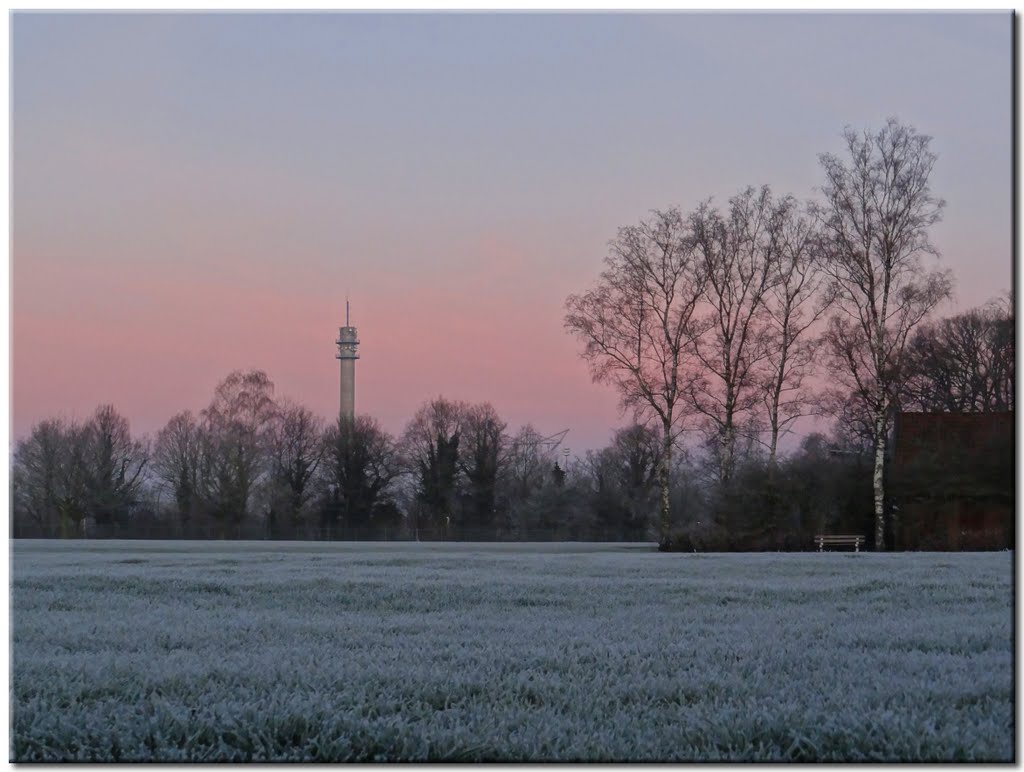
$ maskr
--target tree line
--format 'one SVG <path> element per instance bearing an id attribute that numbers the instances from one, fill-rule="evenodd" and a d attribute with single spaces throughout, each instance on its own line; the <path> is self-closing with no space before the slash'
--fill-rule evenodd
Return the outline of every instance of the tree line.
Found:
<path id="1" fill-rule="evenodd" d="M 820 154 L 823 179 L 818 199 L 801 203 L 791 195 L 776 196 L 769 186 L 745 188 L 719 207 L 710 198 L 686 213 L 677 208 L 656 211 L 638 224 L 618 229 L 596 286 L 566 300 L 565 328 L 580 340 L 595 381 L 612 385 L 638 421 L 656 424 L 661 435 L 659 543 L 668 550 L 692 540 L 674 532 L 670 481 L 675 449 L 699 444 L 712 474 L 708 490 L 711 518 L 722 544 L 748 539 L 733 518 L 736 511 L 752 507 L 766 529 L 791 513 L 778 457 L 780 438 L 803 416 L 833 414 L 870 455 L 873 544 L 883 549 L 891 506 L 886 494 L 885 472 L 893 419 L 899 409 L 950 410 L 1013 410 L 1013 322 L 1008 301 L 928 326 L 931 313 L 952 295 L 952 273 L 925 262 L 939 255 L 929 239 L 930 228 L 940 220 L 945 202 L 931 191 L 930 177 L 937 158 L 928 137 L 892 118 L 879 131 L 844 131 L 846 155 Z M 755 497 L 750 465 L 764 455 L 764 489 Z M 698 440 L 682 442 L 684 433 Z"/>
<path id="2" fill-rule="evenodd" d="M 846 158 L 823 153 L 821 198 L 804 203 L 763 186 L 743 189 L 721 206 L 709 199 L 687 212 L 672 207 L 618 230 L 597 285 L 566 300 L 565 328 L 579 339 L 595 380 L 615 387 L 634 422 L 614 433 L 610 445 L 569 462 L 530 424 L 513 431 L 492 406 L 437 397 L 424 403 L 397 437 L 368 415 L 328 423 L 298 402 L 277 396 L 266 372 L 232 372 L 217 388 L 205 410 L 175 414 L 153 439 L 132 438 L 126 419 L 106 404 L 84 423 L 57 418 L 40 421 L 11 456 L 14 534 L 75 537 L 87 532 L 225 538 L 655 539 L 666 549 L 806 549 L 814 532 L 856 530 L 883 546 L 892 504 L 886 493 L 885 462 L 893 419 L 898 410 L 990 412 L 1013 411 L 1015 342 L 1010 296 L 938 321 L 932 313 L 952 292 L 952 275 L 923 262 L 936 253 L 927 236 L 945 206 L 928 185 L 935 157 L 928 137 L 892 119 L 878 132 L 845 131 Z M 784 453 L 782 440 L 805 416 L 832 417 L 831 431 L 807 435 L 797 449 Z"/>
<path id="3" fill-rule="evenodd" d="M 17 444 L 11 461 L 14 535 L 49 537 L 108 535 L 168 537 L 320 539 L 355 538 L 502 540 L 650 540 L 658 537 L 662 506 L 665 442 L 657 424 L 633 423 L 615 431 L 609 446 L 570 460 L 529 424 L 512 431 L 490 403 L 471 404 L 439 397 L 424 403 L 396 438 L 370 416 L 327 422 L 294 400 L 279 397 L 264 371 L 233 372 L 218 385 L 206 409 L 177 413 L 151 438 L 132 437 L 127 420 L 110 405 L 102 405 L 84 422 L 55 418 L 41 421 Z M 873 524 L 870 506 L 874 436 L 869 416 L 854 396 L 837 404 L 831 432 L 810 434 L 790 453 L 781 453 L 771 431 L 759 438 L 746 428 L 737 432 L 727 487 L 721 483 L 723 457 L 711 433 L 678 448 L 668 469 L 670 527 L 676 549 L 807 549 L 815 532 L 865 529 Z M 1006 300 L 920 326 L 909 342 L 901 406 L 913 410 L 975 412 L 1013 410 L 1014 345 L 1012 308 Z"/>
<path id="4" fill-rule="evenodd" d="M 102 405 L 84 422 L 55 418 L 41 421 L 16 445 L 12 467 L 13 528 L 16 536 L 73 537 L 92 534 L 224 538 L 261 538 L 588 539 L 647 540 L 649 485 L 656 459 L 657 437 L 639 425 L 618 431 L 609 447 L 571 463 L 530 424 L 512 432 L 490 403 L 473 404 L 438 397 L 423 404 L 397 438 L 369 416 L 327 422 L 296 401 L 276 396 L 273 383 L 264 371 L 233 372 L 216 387 L 210 404 L 197 414 L 187 411 L 176 414 L 151 438 L 133 438 L 127 420 L 110 405 Z"/>

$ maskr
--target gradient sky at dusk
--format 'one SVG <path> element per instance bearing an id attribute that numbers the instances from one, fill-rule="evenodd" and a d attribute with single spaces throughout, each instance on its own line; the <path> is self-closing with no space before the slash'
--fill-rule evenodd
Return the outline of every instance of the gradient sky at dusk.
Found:
<path id="1" fill-rule="evenodd" d="M 955 310 L 980 304 L 1011 287 L 1011 13 L 984 14 L 374 14 L 14 14 L 12 21 L 12 435 L 20 437 L 47 415 L 85 418 L 99 402 L 113 402 L 139 433 L 155 433 L 177 410 L 204 408 L 217 382 L 234 368 L 260 367 L 288 394 L 328 417 L 338 410 L 338 374 L 334 342 L 348 292 L 362 344 L 357 370 L 357 407 L 397 433 L 422 401 L 434 395 L 492 403 L 513 428 L 529 420 L 544 434 L 570 428 L 566 443 L 575 450 L 602 446 L 621 419 L 613 390 L 593 383 L 562 323 L 564 297 L 592 285 L 617 227 L 635 222 L 651 209 L 677 204 L 688 210 L 708 195 L 722 201 L 748 183 L 807 198 L 822 181 L 816 154 L 840 151 L 843 126 L 878 127 L 892 114 L 931 135 L 939 155 L 932 188 L 948 201 L 945 218 L 932 235 L 958 280 Z"/>

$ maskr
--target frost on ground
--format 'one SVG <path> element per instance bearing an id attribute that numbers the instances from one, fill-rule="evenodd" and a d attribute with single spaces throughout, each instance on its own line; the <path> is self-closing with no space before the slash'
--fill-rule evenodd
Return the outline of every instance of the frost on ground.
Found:
<path id="1" fill-rule="evenodd" d="M 12 760 L 720 760 L 1013 760 L 1012 554 L 661 554 L 644 545 L 506 545 L 17 541 L 12 552 Z"/>

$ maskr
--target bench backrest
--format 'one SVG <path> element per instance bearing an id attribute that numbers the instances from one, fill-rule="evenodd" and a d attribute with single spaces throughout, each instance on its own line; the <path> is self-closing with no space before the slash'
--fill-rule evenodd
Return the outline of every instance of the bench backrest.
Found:
<path id="1" fill-rule="evenodd" d="M 823 551 L 825 546 L 853 546 L 858 553 L 862 544 L 866 546 L 865 537 L 858 535 L 817 535 L 815 538 L 815 543 L 819 552 Z"/>

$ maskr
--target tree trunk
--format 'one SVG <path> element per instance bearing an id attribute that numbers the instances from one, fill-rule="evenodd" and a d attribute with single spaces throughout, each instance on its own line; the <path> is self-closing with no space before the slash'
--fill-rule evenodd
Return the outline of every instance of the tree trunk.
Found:
<path id="1" fill-rule="evenodd" d="M 663 448 L 658 475 L 661 500 L 659 529 L 660 533 L 660 545 L 663 549 L 669 547 L 671 542 L 670 488 L 669 484 L 672 452 L 671 425 L 669 424 L 663 427 Z"/>
<path id="2" fill-rule="evenodd" d="M 770 434 L 769 457 L 769 468 L 773 470 L 777 467 L 777 449 L 780 432 L 779 409 L 780 393 L 777 388 L 773 396 L 773 402 L 770 411 Z"/>
<path id="3" fill-rule="evenodd" d="M 790 343 L 788 331 L 790 322 L 791 313 L 788 301 L 784 317 L 784 330 L 777 377 L 772 385 L 771 402 L 769 413 L 771 436 L 770 441 L 769 468 L 774 470 L 777 462 L 777 448 L 780 430 L 780 422 L 779 415 L 780 409 L 781 393 L 785 380 L 788 352 Z"/>
<path id="4" fill-rule="evenodd" d="M 724 486 L 728 486 L 732 479 L 735 451 L 735 430 L 732 424 L 731 415 L 726 424 L 722 438 L 722 451 L 720 475 L 720 481 Z"/>
<path id="5" fill-rule="evenodd" d="M 885 551 L 885 543 L 884 470 L 884 461 L 886 445 L 885 426 L 885 411 L 876 414 L 875 423 L 875 459 L 873 477 L 875 524 L 875 551 Z"/>
<path id="6" fill-rule="evenodd" d="M 773 441 L 769 460 L 768 473 L 768 482 L 766 502 L 766 515 L 764 519 L 764 534 L 775 539 L 777 534 L 781 499 L 778 482 L 778 474 L 775 441 L 777 435 L 773 435 Z"/>

